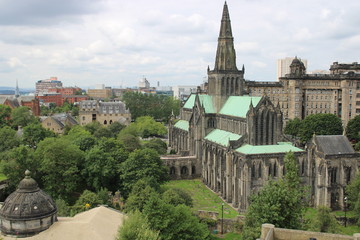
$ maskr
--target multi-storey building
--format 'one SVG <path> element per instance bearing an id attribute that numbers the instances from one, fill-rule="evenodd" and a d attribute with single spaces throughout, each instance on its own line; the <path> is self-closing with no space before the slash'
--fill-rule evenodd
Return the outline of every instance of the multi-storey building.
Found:
<path id="1" fill-rule="evenodd" d="M 36 84 L 36 95 L 44 93 L 46 93 L 50 90 L 49 89 L 60 87 L 62 87 L 63 86 L 61 81 L 58 80 L 57 77 L 51 77 L 50 79 L 42 80 L 37 81 Z"/>
<path id="2" fill-rule="evenodd" d="M 289 57 L 287 57 L 283 59 L 278 59 L 277 62 L 277 80 L 281 77 L 285 77 L 285 75 L 290 73 L 290 66 L 292 62 L 296 57 L 295 58 Z M 303 59 L 299 60 L 304 64 L 305 68 L 307 68 L 307 60 Z"/>
<path id="3" fill-rule="evenodd" d="M 75 95 L 80 92 L 82 91 L 82 89 L 78 87 L 56 87 L 58 88 L 54 88 L 48 89 L 49 94 L 50 93 L 58 93 L 64 95 Z"/>

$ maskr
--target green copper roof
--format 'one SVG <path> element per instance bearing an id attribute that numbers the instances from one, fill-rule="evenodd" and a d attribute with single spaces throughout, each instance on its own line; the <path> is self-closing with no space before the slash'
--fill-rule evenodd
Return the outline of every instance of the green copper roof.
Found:
<path id="1" fill-rule="evenodd" d="M 221 114 L 228 115 L 245 118 L 247 113 L 249 109 L 249 108 L 251 101 L 253 105 L 255 108 L 261 99 L 261 97 L 240 96 L 230 96 L 224 105 L 221 109 L 219 113 Z"/>
<path id="2" fill-rule="evenodd" d="M 228 146 L 229 140 L 237 140 L 242 136 L 237 134 L 218 129 L 216 129 L 212 131 L 205 137 L 205 139 L 223 146 Z"/>
<path id="3" fill-rule="evenodd" d="M 215 109 L 214 109 L 212 101 L 212 97 L 208 95 L 202 94 L 197 95 L 199 96 L 200 102 L 203 107 L 204 105 L 205 113 L 215 113 Z M 188 99 L 183 107 L 183 108 L 192 109 L 195 103 L 196 94 L 192 94 Z"/>
<path id="4" fill-rule="evenodd" d="M 174 126 L 174 127 L 187 131 L 189 131 L 189 122 L 184 120 L 180 120 L 176 122 Z"/>
<path id="5" fill-rule="evenodd" d="M 295 152 L 303 152 L 305 151 L 301 149 L 288 144 L 276 145 L 257 145 L 255 146 L 246 144 L 236 149 L 236 151 L 241 153 L 249 155 L 254 154 L 260 154 L 279 153 L 285 153 L 290 151 Z"/>

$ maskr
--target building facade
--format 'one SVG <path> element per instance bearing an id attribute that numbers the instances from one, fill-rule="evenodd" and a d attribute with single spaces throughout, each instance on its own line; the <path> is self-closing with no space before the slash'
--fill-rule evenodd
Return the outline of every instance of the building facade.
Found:
<path id="1" fill-rule="evenodd" d="M 58 134 L 63 134 L 66 126 L 71 127 L 78 124 L 78 123 L 70 114 L 66 113 L 59 113 L 61 114 L 56 114 L 52 116 L 44 117 L 41 118 L 41 123 L 43 127 L 54 132 Z"/>
<path id="2" fill-rule="evenodd" d="M 331 178 L 334 184 L 321 185 L 325 175 L 314 172 L 313 166 L 327 161 L 332 157 L 321 155 L 323 149 L 313 145 L 312 155 L 307 151 L 293 145 L 282 133 L 284 118 L 295 117 L 296 113 L 289 109 L 296 109 L 297 104 L 302 104 L 303 97 L 298 85 L 296 76 L 305 76 L 305 66 L 299 59 L 295 58 L 290 65 L 291 73 L 280 81 L 275 83 L 245 81 L 244 77 L 245 69 L 243 65 L 240 71 L 236 65 L 236 57 L 227 3 L 224 4 L 214 69 L 208 69 L 208 77 L 207 94 L 199 89 L 188 98 L 180 112 L 180 119 L 172 118 L 169 125 L 169 146 L 177 152 L 178 156 L 164 156 L 163 159 L 170 169 L 170 175 L 174 178 L 185 178 L 201 176 L 203 182 L 241 212 L 246 211 L 249 204 L 249 196 L 258 191 L 270 180 L 282 178 L 285 174 L 284 163 L 284 156 L 290 151 L 294 153 L 298 161 L 300 180 L 305 185 L 312 186 L 312 198 L 311 203 L 315 205 L 327 205 L 334 208 L 343 207 L 343 203 L 340 199 L 343 195 L 344 187 L 343 176 L 350 176 L 349 180 L 353 179 L 358 171 L 359 157 L 347 146 L 347 153 L 341 157 L 345 159 L 337 164 L 338 168 L 333 172 L 339 177 Z M 344 163 L 352 165 L 351 170 L 345 170 Z M 335 140 L 327 139 L 327 142 L 335 142 L 339 139 L 334 135 Z M 320 136 L 313 141 L 320 143 Z M 329 187 L 327 191 L 323 192 L 324 187 Z M 350 175 L 346 175 L 346 171 L 351 171 Z M 330 188 L 336 183 L 337 188 Z M 283 101 L 279 101 L 276 93 Z M 339 155 L 333 159 L 338 161 Z M 338 205 L 330 204 L 335 201 Z M 320 199 L 320 195 L 327 196 Z M 328 173 L 329 168 L 323 171 Z M 286 110 L 286 116 L 282 115 Z M 282 104 L 287 104 L 286 108 Z"/>
<path id="3" fill-rule="evenodd" d="M 280 77 L 284 77 L 287 76 L 285 75 L 290 73 L 290 66 L 292 62 L 296 57 L 295 58 L 289 57 L 287 57 L 283 59 L 278 59 L 277 62 L 277 81 Z M 307 60 L 303 59 L 300 59 L 300 60 L 304 65 L 307 70 Z"/>
<path id="4" fill-rule="evenodd" d="M 58 80 L 57 77 L 51 77 L 50 79 L 40 80 L 36 82 L 36 95 L 44 93 L 47 93 L 49 89 L 51 89 L 59 87 L 61 88 L 63 86 L 61 81 Z"/>
<path id="5" fill-rule="evenodd" d="M 79 122 L 82 126 L 90 123 L 94 121 L 98 121 L 101 124 L 106 126 L 115 122 L 119 122 L 125 125 L 130 124 L 131 120 L 131 115 L 130 111 L 126 107 L 125 103 L 120 101 L 112 102 L 103 102 L 95 100 L 88 100 L 80 102 L 79 115 Z"/>

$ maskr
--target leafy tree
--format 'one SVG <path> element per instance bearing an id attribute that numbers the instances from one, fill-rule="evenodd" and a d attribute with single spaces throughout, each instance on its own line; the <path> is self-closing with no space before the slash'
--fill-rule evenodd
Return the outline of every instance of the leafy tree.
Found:
<path id="1" fill-rule="evenodd" d="M 82 183 L 79 167 L 83 165 L 84 157 L 84 153 L 79 149 L 80 148 L 64 138 L 47 138 L 38 144 L 35 154 L 38 160 L 40 160 L 39 169 L 42 175 L 42 179 L 44 184 L 44 190 L 48 192 L 54 199 L 60 198 L 69 201 L 73 193 L 80 188 L 80 183 Z"/>
<path id="2" fill-rule="evenodd" d="M 346 193 L 348 197 L 348 205 L 351 210 L 353 210 L 355 217 L 357 220 L 357 224 L 360 225 L 360 174 L 358 173 L 355 178 L 351 181 L 349 185 L 346 186 Z"/>
<path id="3" fill-rule="evenodd" d="M 82 127 L 78 125 L 72 127 L 65 137 L 67 139 L 74 144 L 78 146 L 83 151 L 89 150 L 89 149 L 95 145 L 97 141 L 96 140 L 94 136 L 88 131 L 86 130 Z"/>
<path id="4" fill-rule="evenodd" d="M 346 134 L 349 140 L 359 142 L 360 138 L 360 115 L 358 115 L 351 119 L 350 119 L 347 125 L 346 130 Z"/>
<path id="5" fill-rule="evenodd" d="M 116 239 L 117 240 L 159 240 L 159 232 L 151 229 L 147 219 L 146 216 L 138 211 L 129 214 L 127 219 L 124 221 L 123 225 L 119 228 L 118 235 Z"/>
<path id="6" fill-rule="evenodd" d="M 144 149 L 145 148 L 148 148 L 153 149 L 159 153 L 157 154 L 166 154 L 167 150 L 167 144 L 165 142 L 158 138 L 153 138 L 155 139 L 152 139 L 143 144 Z"/>
<path id="7" fill-rule="evenodd" d="M 299 131 L 299 135 L 301 139 L 301 141 L 306 142 L 311 139 L 311 138 L 314 133 L 318 135 L 341 135 L 343 130 L 342 125 L 341 119 L 336 116 L 337 115 L 331 114 L 322 113 L 318 114 L 309 115 L 302 121 L 301 126 Z"/>
<path id="8" fill-rule="evenodd" d="M 103 127 L 98 128 L 96 131 L 95 131 L 93 135 L 95 136 L 93 137 L 99 138 L 104 137 L 108 138 L 113 137 L 113 133 L 111 132 L 109 128 Z"/>
<path id="9" fill-rule="evenodd" d="M 132 123 L 124 129 L 121 131 L 120 135 L 132 134 L 132 135 L 136 136 L 140 136 L 144 138 L 145 138 L 153 136 L 161 136 L 166 135 L 167 131 L 166 127 L 161 123 L 160 122 L 156 122 L 152 117 L 148 116 L 144 116 L 137 118 L 137 120 L 133 123 Z"/>
<path id="10" fill-rule="evenodd" d="M 57 212 L 58 216 L 63 217 L 71 216 L 70 215 L 70 210 L 71 210 L 67 202 L 62 199 L 58 199 L 54 201 L 56 202 L 55 203 L 57 207 Z"/>
<path id="11" fill-rule="evenodd" d="M 162 195 L 162 199 L 167 203 L 171 204 L 175 206 L 182 204 L 191 207 L 193 206 L 193 202 L 191 197 L 189 193 L 181 189 L 177 188 L 173 188 L 166 190 Z"/>
<path id="12" fill-rule="evenodd" d="M 300 184 L 300 179 L 298 175 L 298 168 L 294 154 L 290 152 L 286 154 L 284 162 L 285 165 L 286 173 L 284 178 L 276 182 L 271 181 L 257 194 L 252 195 L 250 199 L 251 204 L 246 215 L 243 237 L 244 240 L 257 238 L 260 234 L 262 223 L 271 223 L 281 228 L 299 229 L 304 211 L 304 205 L 302 199 L 304 196 L 304 190 Z"/>
<path id="13" fill-rule="evenodd" d="M 290 120 L 286 123 L 286 126 L 284 130 L 284 133 L 290 135 L 294 136 L 298 136 L 301 124 L 301 120 L 299 118 L 295 118 Z"/>
<path id="14" fill-rule="evenodd" d="M 136 136 L 129 134 L 119 134 L 119 140 L 120 142 L 124 147 L 127 151 L 132 152 L 136 150 L 137 149 L 141 149 L 142 145 L 141 147 L 140 139 Z"/>
<path id="15" fill-rule="evenodd" d="M 150 182 L 148 180 L 150 179 L 141 179 L 135 183 L 127 200 L 126 201 L 125 208 L 126 212 L 133 212 L 137 210 L 138 211 L 142 212 L 144 206 L 151 195 L 157 193 L 157 192 L 154 187 L 152 187 Z M 156 187 L 159 188 L 159 186 Z"/>
<path id="16" fill-rule="evenodd" d="M 84 128 L 86 130 L 92 134 L 93 135 L 98 129 L 102 127 L 100 123 L 96 121 L 94 121 L 90 123 L 85 125 Z"/>
<path id="17" fill-rule="evenodd" d="M 336 233 L 338 230 L 338 223 L 334 215 L 331 214 L 331 209 L 325 206 L 319 206 L 317 209 L 317 213 L 315 219 L 313 220 L 311 230 L 315 231 L 324 232 Z"/>
<path id="18" fill-rule="evenodd" d="M 47 129 L 43 128 L 41 124 L 39 123 L 32 123 L 23 128 L 23 143 L 31 147 L 35 148 L 39 142 L 43 140 L 48 137 L 55 137 L 55 133 Z"/>
<path id="19" fill-rule="evenodd" d="M 156 182 L 161 183 L 168 179 L 168 170 L 164 163 L 159 156 L 154 150 L 150 149 L 144 149 L 142 150 L 136 150 L 130 154 L 127 160 L 121 164 L 121 172 L 120 177 L 122 185 L 122 193 L 126 198 L 131 190 L 133 185 L 139 180 L 151 176 Z"/>
<path id="20" fill-rule="evenodd" d="M 34 115 L 33 116 L 29 108 L 24 106 L 22 106 L 12 110 L 11 117 L 12 121 L 12 125 L 17 127 L 19 126 L 24 127 L 32 123 L 38 122 L 38 121 Z"/>
<path id="21" fill-rule="evenodd" d="M 124 148 L 120 141 L 112 138 L 103 138 L 99 140 L 97 145 L 104 151 L 110 154 L 110 156 L 114 158 L 118 163 L 122 163 L 123 162 L 128 158 L 128 154 Z"/>
<path id="22" fill-rule="evenodd" d="M 17 132 L 8 126 L 6 126 L 0 129 L 0 152 L 2 152 L 13 148 L 19 146 L 20 142 L 20 138 L 17 136 Z"/>
<path id="23" fill-rule="evenodd" d="M 11 108 L 8 106 L 1 104 L 0 105 L 0 127 L 2 127 L 10 125 Z"/>
<path id="24" fill-rule="evenodd" d="M 29 169 L 32 173 L 32 178 L 39 180 L 39 175 L 37 170 L 39 165 L 39 161 L 34 155 L 34 150 L 26 146 L 22 145 L 21 146 L 14 148 L 3 153 L 1 157 L 2 158 L 1 165 L 1 171 L 5 174 L 9 181 L 9 185 L 8 190 L 11 192 L 15 190 L 18 184 L 24 177 L 24 172 Z"/>
<path id="25" fill-rule="evenodd" d="M 118 135 L 122 129 L 124 129 L 126 126 L 118 122 L 114 122 L 111 124 L 107 126 L 109 127 L 107 127 L 112 133 L 114 137 Z"/>
<path id="26" fill-rule="evenodd" d="M 76 202 L 72 208 L 72 215 L 85 211 L 92 208 L 96 207 L 101 204 L 105 204 L 104 203 L 97 194 L 88 190 L 84 190 L 84 191 Z"/>
<path id="27" fill-rule="evenodd" d="M 175 240 L 180 239 L 187 240 L 199 239 L 197 240 L 211 239 L 209 231 L 204 223 L 200 223 L 198 218 L 192 214 L 192 212 L 190 208 L 182 204 L 175 206 L 167 203 L 163 200 L 156 194 L 152 194 L 144 207 L 143 212 L 147 217 L 151 228 L 160 232 L 160 238 L 164 240 Z"/>

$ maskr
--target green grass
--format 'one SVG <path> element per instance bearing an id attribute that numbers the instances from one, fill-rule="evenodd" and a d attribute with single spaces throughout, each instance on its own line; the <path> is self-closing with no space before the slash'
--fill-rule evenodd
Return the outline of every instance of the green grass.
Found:
<path id="1" fill-rule="evenodd" d="M 0 173 L 0 181 L 6 180 L 8 178 L 2 173 Z"/>
<path id="2" fill-rule="evenodd" d="M 222 203 L 224 203 L 224 218 L 234 218 L 239 215 L 237 211 L 232 208 L 217 195 L 211 191 L 198 179 L 192 180 L 178 180 L 170 181 L 164 185 L 167 187 L 171 187 L 183 189 L 187 191 L 192 197 L 193 201 L 193 211 L 201 210 L 217 212 L 219 213 L 219 218 L 221 218 Z"/>
<path id="3" fill-rule="evenodd" d="M 237 240 L 241 239 L 241 234 L 233 233 L 229 233 L 225 234 L 223 236 L 215 235 L 214 238 L 216 240 Z"/>

